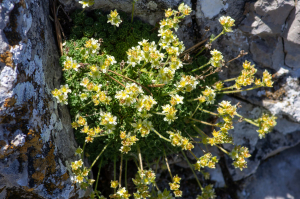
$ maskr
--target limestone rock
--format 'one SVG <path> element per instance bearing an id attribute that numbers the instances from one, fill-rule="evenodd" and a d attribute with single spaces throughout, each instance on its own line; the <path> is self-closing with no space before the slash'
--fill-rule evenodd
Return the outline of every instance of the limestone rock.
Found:
<path id="1" fill-rule="evenodd" d="M 58 62 L 59 58 L 58 51 L 54 37 L 51 22 L 49 18 L 49 1 L 23 0 L 3 0 L 0 5 L 0 53 L 1 57 L 0 64 L 0 174 L 0 198 L 69 198 L 77 194 L 71 181 L 68 170 L 70 162 L 74 157 L 74 152 L 76 144 L 70 124 L 70 117 L 66 106 L 59 106 L 53 98 L 50 91 L 60 86 L 61 74 L 61 68 Z"/>
<path id="2" fill-rule="evenodd" d="M 258 169 L 256 173 L 242 182 L 242 190 L 238 194 L 238 198 L 242 199 L 246 199 L 268 198 L 268 199 L 285 198 L 296 199 L 300 194 L 299 186 L 300 164 L 300 157 L 299 155 L 300 145 L 296 146 L 280 153 L 276 156 L 270 158 L 262 162 Z"/>

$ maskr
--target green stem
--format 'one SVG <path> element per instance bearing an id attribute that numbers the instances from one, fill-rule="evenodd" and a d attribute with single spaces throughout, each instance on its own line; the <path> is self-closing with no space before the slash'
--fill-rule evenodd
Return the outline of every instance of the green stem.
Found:
<path id="1" fill-rule="evenodd" d="M 91 169 L 100 157 L 107 147 L 108 147 L 109 143 L 108 143 L 99 154 L 94 161 L 90 167 L 89 170 L 91 170 Z"/>
<path id="2" fill-rule="evenodd" d="M 208 113 L 215 116 L 218 116 L 218 114 L 204 109 L 199 108 L 199 110 L 204 111 L 202 112 Z"/>
<path id="3" fill-rule="evenodd" d="M 128 66 L 122 70 L 122 73 L 126 71 L 127 70 L 130 65 L 131 67 L 131 64 L 128 64 Z"/>
<path id="4" fill-rule="evenodd" d="M 158 132 L 154 129 L 152 130 L 161 138 L 169 142 L 170 142 L 172 141 L 168 139 L 163 136 Z"/>
<path id="5" fill-rule="evenodd" d="M 197 160 L 198 160 L 198 159 L 195 154 L 191 151 L 189 151 L 193 157 Z"/>
<path id="6" fill-rule="evenodd" d="M 103 159 L 102 157 L 101 159 L 98 172 L 97 177 L 97 179 L 94 192 L 96 192 L 98 185 L 98 183 L 100 175 L 101 168 Z"/>
<path id="7" fill-rule="evenodd" d="M 214 124 L 213 124 L 199 120 L 192 118 L 188 118 L 190 119 L 200 123 L 212 126 L 219 127 L 218 125 Z"/>
<path id="8" fill-rule="evenodd" d="M 198 134 L 200 134 L 201 136 L 205 135 L 203 136 L 208 137 L 208 135 L 207 135 L 200 129 L 194 124 L 192 124 L 192 128 L 193 126 L 194 130 L 198 132 Z"/>
<path id="9" fill-rule="evenodd" d="M 116 181 L 116 153 L 114 156 L 114 181 Z M 114 193 L 116 193 L 116 188 L 114 188 Z"/>
<path id="10" fill-rule="evenodd" d="M 215 37 L 214 39 L 210 40 L 209 44 L 210 44 L 223 34 L 224 34 L 224 29 L 220 34 Z M 205 47 L 203 47 L 200 52 L 197 53 L 195 57 L 196 57 L 204 51 Z"/>
<path id="11" fill-rule="evenodd" d="M 243 118 L 243 120 L 247 121 L 247 122 L 252 124 L 258 127 L 259 127 L 259 124 L 256 123 L 250 119 L 246 118 L 245 118 L 239 114 L 237 113 L 235 113 L 235 115 L 241 118 Z"/>
<path id="12" fill-rule="evenodd" d="M 140 167 L 141 171 L 143 171 L 142 157 L 141 154 L 140 148 L 138 144 L 136 144 L 137 146 L 139 159 Z"/>
<path id="13" fill-rule="evenodd" d="M 189 117 L 193 117 L 199 107 L 201 103 L 199 102 L 195 110 L 191 116 Z"/>
<path id="14" fill-rule="evenodd" d="M 127 185 L 127 164 L 128 160 L 126 158 L 125 165 L 125 186 L 126 190 L 128 190 Z"/>
<path id="15" fill-rule="evenodd" d="M 82 161 L 84 162 L 84 151 L 86 144 L 86 142 L 84 142 L 84 143 L 81 156 Z"/>
<path id="16" fill-rule="evenodd" d="M 121 159 L 120 164 L 120 168 L 119 181 L 119 188 L 121 188 L 122 172 L 122 167 L 123 159 L 123 155 L 121 152 Z"/>
<path id="17" fill-rule="evenodd" d="M 172 175 L 168 162 L 167 158 L 164 147 L 163 146 L 163 150 L 165 158 L 166 165 L 170 175 L 172 181 L 173 183 L 173 179 Z"/>
<path id="18" fill-rule="evenodd" d="M 254 87 L 246 89 L 240 90 L 229 91 L 217 92 L 217 94 L 223 94 L 236 93 L 244 91 L 249 91 L 260 87 L 262 86 L 254 86 Z"/>
<path id="19" fill-rule="evenodd" d="M 201 190 L 203 189 L 201 184 L 200 183 L 196 174 L 194 171 L 194 170 L 187 157 L 186 156 L 183 151 L 181 151 L 183 155 L 188 163 L 192 171 L 199 186 Z"/>
<path id="20" fill-rule="evenodd" d="M 133 18 L 134 12 L 135 2 L 133 0 L 132 12 L 131 23 L 133 23 Z"/>
<path id="21" fill-rule="evenodd" d="M 234 77 L 236 78 L 226 79 L 228 80 L 224 80 L 221 82 L 228 82 L 236 80 L 238 78 Z"/>
<path id="22" fill-rule="evenodd" d="M 224 34 L 224 30 L 222 30 L 222 32 L 214 38 L 211 40 L 210 40 L 209 44 L 210 42 L 210 44 L 223 34 Z"/>
<path id="23" fill-rule="evenodd" d="M 196 69 L 195 69 L 190 72 L 194 72 L 199 70 L 210 64 L 210 62 L 209 62 L 205 64 Z"/>

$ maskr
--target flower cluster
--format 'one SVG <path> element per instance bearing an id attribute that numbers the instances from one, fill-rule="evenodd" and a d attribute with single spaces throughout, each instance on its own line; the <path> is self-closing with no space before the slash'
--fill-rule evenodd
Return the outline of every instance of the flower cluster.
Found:
<path id="1" fill-rule="evenodd" d="M 136 175 L 135 179 L 132 179 L 134 184 L 135 184 L 137 188 L 137 192 L 135 194 L 134 192 L 134 197 L 137 198 L 145 198 L 150 197 L 150 194 L 148 190 L 150 188 L 148 187 L 151 183 L 155 183 L 155 179 L 156 177 L 154 172 L 150 169 L 148 170 L 139 170 L 137 175 Z"/>
<path id="2" fill-rule="evenodd" d="M 130 194 L 129 194 L 125 187 L 120 187 L 122 188 L 118 188 L 117 192 L 114 194 L 112 194 L 108 197 L 112 198 L 117 199 L 127 199 L 132 195 Z M 112 187 L 115 188 L 117 187 Z"/>
<path id="3" fill-rule="evenodd" d="M 211 88 L 207 86 L 206 85 L 206 89 L 203 91 L 202 92 L 202 93 L 204 97 L 207 105 L 208 104 L 214 104 L 215 99 L 216 95 L 215 90 L 214 90 Z M 200 97 L 200 102 L 203 102 L 204 98 L 203 100 L 201 95 Z"/>
<path id="4" fill-rule="evenodd" d="M 210 64 L 214 67 L 221 67 L 224 62 L 222 53 L 220 51 L 216 50 L 212 50 L 211 52 L 210 50 L 210 54 L 213 56 L 210 58 Z"/>
<path id="5" fill-rule="evenodd" d="M 247 167 L 247 161 L 246 163 L 245 158 L 248 158 L 252 155 L 250 155 L 247 147 L 235 146 L 233 150 L 229 153 L 229 156 L 234 160 L 233 164 L 235 168 L 240 168 L 240 170 L 242 170 Z"/>
<path id="6" fill-rule="evenodd" d="M 176 84 L 174 85 L 177 87 L 177 91 L 186 92 L 190 92 L 194 89 L 195 89 L 197 85 L 200 82 L 196 81 L 196 78 L 192 76 L 188 75 L 182 75 L 182 76 L 179 82 Z"/>
<path id="7" fill-rule="evenodd" d="M 277 124 L 276 121 L 277 117 L 276 117 L 272 115 L 271 116 L 265 113 L 263 113 L 262 117 L 256 120 L 256 121 L 259 125 L 259 130 L 256 131 L 259 133 L 259 138 L 264 138 L 266 134 L 272 131 L 273 127 Z"/>
<path id="8" fill-rule="evenodd" d="M 232 28 L 230 27 L 234 26 L 234 22 L 236 21 L 229 16 L 223 16 L 221 17 L 220 17 L 219 21 L 220 23 L 223 27 L 223 31 L 226 32 L 232 32 Z"/>
<path id="9" fill-rule="evenodd" d="M 83 8 L 91 6 L 94 4 L 94 0 L 83 0 L 78 2 L 81 4 L 82 4 L 82 6 Z"/>
<path id="10" fill-rule="evenodd" d="M 80 158 L 80 160 L 71 163 L 71 165 L 72 171 L 75 176 L 74 182 L 75 180 L 75 182 L 80 184 L 82 188 L 86 188 L 88 185 L 92 185 L 94 181 L 93 179 L 90 179 L 84 182 L 85 178 L 87 178 L 88 175 L 90 170 L 83 166 L 83 162 Z"/>
<path id="11" fill-rule="evenodd" d="M 150 111 L 150 110 L 153 106 L 153 105 L 157 104 L 157 103 L 153 97 L 148 95 L 142 95 L 138 100 L 136 107 L 138 110 L 138 111 L 142 112 L 140 111 L 145 110 Z"/>
<path id="12" fill-rule="evenodd" d="M 166 121 L 170 124 L 179 117 L 176 117 L 176 113 L 177 111 L 174 106 L 170 106 L 169 104 L 162 106 L 163 112 L 162 110 L 162 114 L 166 115 L 165 116 L 164 121 Z"/>
<path id="13" fill-rule="evenodd" d="M 180 184 L 180 182 L 181 178 L 177 175 L 173 177 L 173 183 L 169 183 L 170 189 L 170 190 L 174 191 L 175 198 L 176 197 L 182 197 L 182 191 L 179 190 Z"/>
<path id="14" fill-rule="evenodd" d="M 114 64 L 117 63 L 114 57 L 109 55 L 106 55 L 106 58 L 104 62 L 100 67 L 100 69 L 103 73 L 107 73 L 108 68 L 109 66 Z"/>
<path id="15" fill-rule="evenodd" d="M 209 184 L 211 185 L 208 185 L 202 189 L 202 192 L 200 196 L 198 194 L 197 199 L 212 199 L 216 197 L 213 187 L 213 185 Z"/>
<path id="16" fill-rule="evenodd" d="M 68 100 L 67 102 L 68 97 L 68 93 L 71 93 L 71 89 L 69 89 L 68 84 L 64 85 L 61 85 L 61 88 L 59 89 L 55 89 L 52 91 L 51 92 L 54 97 L 60 102 L 58 103 L 68 104 Z"/>
<path id="17" fill-rule="evenodd" d="M 229 122 L 230 119 L 225 116 L 230 116 L 232 119 L 236 113 L 236 109 L 237 109 L 236 105 L 232 106 L 230 101 L 221 101 L 223 102 L 219 103 L 219 107 L 217 109 L 219 115 L 223 117 L 225 122 Z"/>
<path id="18" fill-rule="evenodd" d="M 255 80 L 255 84 L 259 86 L 263 86 L 272 87 L 273 85 L 272 77 L 266 69 L 263 73 L 262 83 L 259 79 L 257 79 Z"/>
<path id="19" fill-rule="evenodd" d="M 211 168 L 215 168 L 215 164 L 219 161 L 218 160 L 216 156 L 213 157 L 211 153 L 206 153 L 206 154 L 202 156 L 197 160 L 196 164 L 194 164 L 195 170 L 201 171 L 199 170 L 202 168 L 207 167 Z"/>
<path id="20" fill-rule="evenodd" d="M 171 98 L 170 103 L 173 107 L 174 106 L 178 104 L 183 104 L 183 101 L 184 97 L 180 96 L 177 94 L 173 95 L 175 94 L 171 95 Z"/>
<path id="21" fill-rule="evenodd" d="M 179 5 L 178 9 L 180 13 L 182 13 L 183 16 L 188 15 L 192 12 L 191 8 L 183 3 Z"/>
<path id="22" fill-rule="evenodd" d="M 100 114 L 101 116 L 100 121 L 101 121 L 100 125 L 106 126 L 105 127 L 107 131 L 107 133 L 109 133 L 113 131 L 114 129 L 115 131 L 115 127 L 117 124 L 117 117 L 112 115 L 110 112 L 102 112 L 102 110 Z"/>
<path id="23" fill-rule="evenodd" d="M 122 141 L 121 142 L 122 146 L 121 146 L 120 150 L 122 153 L 126 153 L 126 154 L 131 150 L 131 146 L 136 143 L 139 139 L 137 139 L 137 137 L 135 135 L 131 136 L 129 132 L 129 134 L 126 134 L 126 131 L 121 131 L 120 133 L 120 137 Z"/>
<path id="24" fill-rule="evenodd" d="M 83 128 L 82 130 L 81 128 L 81 133 L 83 133 L 87 134 L 86 139 L 85 137 L 85 142 L 93 142 L 94 138 L 94 136 L 95 136 L 99 135 L 102 131 L 103 130 L 98 127 L 91 128 L 87 125 L 86 124 Z"/>
<path id="25" fill-rule="evenodd" d="M 182 136 L 180 131 L 177 130 L 176 133 L 175 133 L 171 131 L 167 131 L 167 132 L 169 135 L 170 141 L 171 139 L 171 144 L 174 146 L 178 146 L 182 148 L 182 150 L 192 150 L 194 147 L 194 145 L 190 142 L 188 138 Z"/>
<path id="26" fill-rule="evenodd" d="M 95 54 L 99 54 L 100 46 L 100 45 L 99 41 L 94 39 L 95 38 L 90 38 L 92 39 L 87 40 L 85 44 L 85 47 L 88 49 L 89 53 Z"/>
<path id="27" fill-rule="evenodd" d="M 146 119 L 142 121 L 140 118 L 136 123 L 132 123 L 132 125 L 134 128 L 134 132 L 140 131 L 138 132 L 140 132 L 142 137 L 145 137 L 149 135 L 151 129 L 152 130 L 153 130 L 153 126 L 151 121 L 149 121 Z"/>
<path id="28" fill-rule="evenodd" d="M 133 47 L 127 51 L 127 59 L 128 59 L 127 63 L 134 67 L 142 61 L 144 61 L 144 64 L 151 63 L 151 67 L 154 68 L 160 67 L 160 64 L 164 57 L 164 54 L 159 52 L 157 49 L 157 45 L 153 42 L 149 43 L 148 40 L 144 40 L 140 42 L 138 42 L 139 46 Z"/>
<path id="29" fill-rule="evenodd" d="M 240 86 L 244 86 L 251 85 L 254 81 L 254 75 L 257 71 L 258 70 L 254 68 L 255 64 L 251 65 L 251 62 L 249 62 L 246 60 L 243 64 L 243 68 L 244 68 L 241 72 L 240 76 L 235 80 L 235 85 L 233 86 L 237 89 L 239 89 L 242 87 Z"/>
<path id="30" fill-rule="evenodd" d="M 107 23 L 111 23 L 113 25 L 117 27 L 119 27 L 119 26 L 122 21 L 120 17 L 117 12 L 117 10 L 113 10 L 115 11 L 111 11 L 111 12 L 108 16 L 107 14 L 108 19 Z"/>
<path id="31" fill-rule="evenodd" d="M 80 66 L 77 62 L 77 61 L 72 59 L 72 57 L 69 57 L 67 56 L 65 61 L 63 63 L 63 68 L 64 66 L 63 70 L 69 70 L 74 69 L 72 70 L 78 71 L 78 69 Z"/>
<path id="32" fill-rule="evenodd" d="M 124 105 L 129 106 L 136 102 L 138 95 L 143 93 L 143 91 L 141 87 L 134 83 L 127 83 L 125 89 L 126 90 L 118 91 L 116 93 L 115 98 L 119 100 L 120 105 Z"/>

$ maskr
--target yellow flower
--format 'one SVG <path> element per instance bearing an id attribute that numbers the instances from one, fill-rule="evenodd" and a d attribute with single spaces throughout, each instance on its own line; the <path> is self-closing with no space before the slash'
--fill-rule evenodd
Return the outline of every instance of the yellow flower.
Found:
<path id="1" fill-rule="evenodd" d="M 118 184 L 118 183 L 117 179 L 116 181 L 111 181 L 111 188 L 117 188 Z"/>

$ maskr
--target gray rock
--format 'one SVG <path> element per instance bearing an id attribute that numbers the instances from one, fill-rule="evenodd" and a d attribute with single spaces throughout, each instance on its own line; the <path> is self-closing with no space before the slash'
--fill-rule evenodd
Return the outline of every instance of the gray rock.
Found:
<path id="1" fill-rule="evenodd" d="M 70 161 L 74 159 L 74 153 L 76 144 L 70 122 L 71 122 L 67 107 L 58 105 L 53 98 L 50 91 L 59 86 L 61 77 L 61 68 L 59 64 L 59 56 L 52 28 L 52 23 L 49 19 L 49 2 L 44 0 L 40 1 L 32 0 L 21 1 L 17 0 L 5 0 L 0 3 L 0 49 L 1 59 L 0 70 L 0 134 L 0 198 L 19 198 L 23 197 L 48 198 L 69 198 L 78 194 L 82 196 L 83 192 L 77 194 L 70 179 L 68 169 Z"/>
<path id="2" fill-rule="evenodd" d="M 251 176 L 242 182 L 242 190 L 238 194 L 238 198 L 243 199 L 254 199 L 261 198 L 270 199 L 283 198 L 296 199 L 300 194 L 299 186 L 300 170 L 300 145 L 297 146 L 282 152 L 275 156 L 265 160 L 261 163 L 255 174 Z"/>

